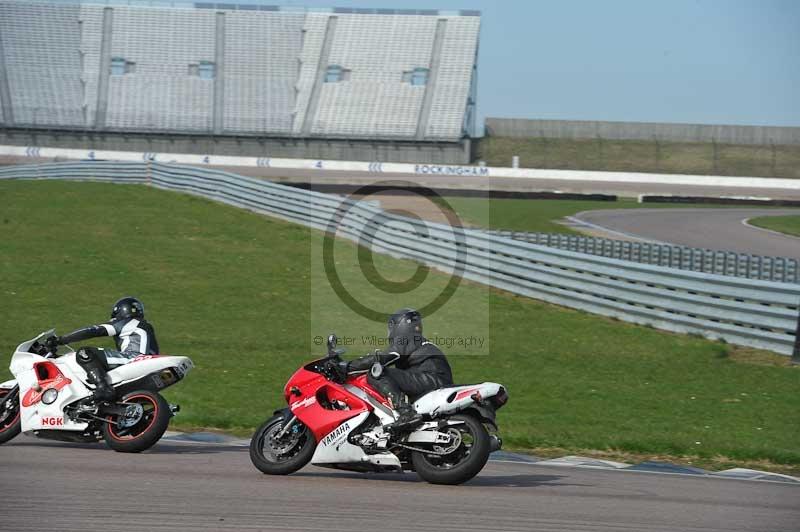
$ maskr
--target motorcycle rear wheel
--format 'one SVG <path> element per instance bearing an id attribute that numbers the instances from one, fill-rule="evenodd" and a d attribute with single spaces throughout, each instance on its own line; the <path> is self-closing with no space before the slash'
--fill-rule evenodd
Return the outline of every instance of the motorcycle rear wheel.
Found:
<path id="1" fill-rule="evenodd" d="M 449 430 L 457 430 L 461 440 L 457 448 L 442 456 L 415 451 L 411 455 L 411 460 L 415 470 L 423 480 L 433 484 L 457 485 L 470 480 L 482 470 L 488 460 L 490 452 L 490 437 L 482 423 L 473 416 L 465 415 L 456 415 L 449 419 L 453 421 L 462 421 L 463 425 L 455 425 Z"/>
<path id="2" fill-rule="evenodd" d="M 121 428 L 112 423 L 104 423 L 102 429 L 103 437 L 109 447 L 118 452 L 137 453 L 150 448 L 162 437 L 168 426 L 171 416 L 171 412 L 168 403 L 160 394 L 146 390 L 139 390 L 125 395 L 118 403 L 139 404 L 143 410 L 141 417 L 136 423 L 129 427 Z M 109 416 L 108 421 L 118 421 Z"/>
<path id="3" fill-rule="evenodd" d="M 311 459 L 316 448 L 316 442 L 312 433 L 306 426 L 296 419 L 286 433 L 279 438 L 278 435 L 289 420 L 285 418 L 285 414 L 279 414 L 269 419 L 257 429 L 251 440 L 250 447 L 250 457 L 253 465 L 263 473 L 273 475 L 286 475 L 296 472 L 307 464 Z"/>
<path id="4" fill-rule="evenodd" d="M 21 420 L 18 392 L 16 400 L 11 408 L 6 407 L 6 399 L 11 392 L 7 390 L 2 390 L 0 397 L 0 418 L 3 418 L 0 422 L 0 444 L 4 444 L 19 435 L 21 431 Z"/>

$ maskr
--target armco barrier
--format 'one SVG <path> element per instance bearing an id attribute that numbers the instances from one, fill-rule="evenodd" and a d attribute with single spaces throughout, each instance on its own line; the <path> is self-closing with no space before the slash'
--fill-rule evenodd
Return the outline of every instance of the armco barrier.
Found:
<path id="1" fill-rule="evenodd" d="M 800 264 L 794 258 L 762 256 L 674 245 L 643 242 L 634 242 L 587 236 L 495 230 L 487 233 L 545 246 L 617 259 L 699 272 L 787 283 L 800 283 Z"/>
<path id="2" fill-rule="evenodd" d="M 462 266 L 465 278 L 518 294 L 565 306 L 671 331 L 700 334 L 738 344 L 767 349 L 787 355 L 792 353 L 800 303 L 800 285 L 772 282 L 709 274 L 625 261 L 538 245 L 473 230 L 464 230 L 462 234 L 445 225 L 405 218 L 384 211 L 371 203 L 289 187 L 223 172 L 156 163 L 56 163 L 0 168 L 0 179 L 77 179 L 149 184 L 161 188 L 191 193 L 240 207 L 269 214 L 321 230 L 336 226 L 337 234 L 356 241 L 367 231 L 372 235 L 372 247 L 375 251 L 415 260 L 446 271 Z M 337 211 L 347 205 L 346 212 Z"/>
<path id="3" fill-rule="evenodd" d="M 218 166 L 266 167 L 284 169 L 299 169 L 311 172 L 332 170 L 375 174 L 388 173 L 398 173 L 422 176 L 470 176 L 492 178 L 539 179 L 604 183 L 608 182 L 636 184 L 667 184 L 671 186 L 694 186 L 725 187 L 733 190 L 758 188 L 785 191 L 800 191 L 800 179 L 719 176 L 598 171 L 565 170 L 495 167 L 427 164 L 382 163 L 355 161 L 298 159 L 210 155 L 75 149 L 31 146 L 5 146 L 0 146 L 0 156 L 39 158 L 59 160 L 149 162 Z"/>

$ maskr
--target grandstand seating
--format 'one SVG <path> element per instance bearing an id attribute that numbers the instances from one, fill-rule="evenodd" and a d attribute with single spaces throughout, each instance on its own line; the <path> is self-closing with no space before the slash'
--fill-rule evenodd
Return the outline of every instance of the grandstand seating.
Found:
<path id="1" fill-rule="evenodd" d="M 81 123 L 83 119 L 80 77 L 81 66 L 79 46 L 78 6 L 11 3 L 0 3 L 0 32 L 9 93 L 12 103 L 13 118 L 16 122 L 34 124 L 67 125 Z"/>
<path id="2" fill-rule="evenodd" d="M 83 3 L 74 5 L 0 0 L 0 66 L 7 72 L 10 109 L 0 108 L 0 119 L 5 125 L 68 127 L 122 131 L 197 132 L 273 136 L 439 140 L 459 140 L 465 133 L 465 118 L 470 105 L 480 21 L 474 13 L 440 13 L 436 11 L 331 9 L 318 11 L 228 4 L 196 4 L 196 8 L 160 7 Z"/>
<path id="3" fill-rule="evenodd" d="M 339 18 L 328 62 L 351 71 L 351 78 L 333 83 L 323 83 L 318 114 L 311 133 L 324 135 L 375 136 L 414 136 L 426 87 L 402 82 L 403 73 L 418 67 L 429 67 L 436 25 L 436 17 L 364 15 L 356 14 Z"/>
<path id="4" fill-rule="evenodd" d="M 477 37 L 479 29 L 479 19 L 474 17 L 462 17 L 457 24 L 448 24 L 442 45 L 441 55 L 443 59 L 440 64 L 438 79 L 436 81 L 431 113 L 431 121 L 426 132 L 426 137 L 437 138 L 450 138 L 460 134 L 465 110 L 465 104 L 470 95 L 470 87 L 473 74 L 472 67 L 475 63 L 477 50 Z"/>
<path id="5" fill-rule="evenodd" d="M 113 11 L 113 23 L 111 57 L 123 59 L 135 65 L 133 72 L 109 76 L 108 113 L 107 126 L 115 129 L 154 130 L 210 130 L 212 123 L 214 80 L 201 78 L 189 73 L 190 65 L 199 65 L 200 61 L 215 62 L 215 12 L 208 10 L 193 10 L 162 8 L 145 9 L 128 7 L 116 7 Z"/>
<path id="6" fill-rule="evenodd" d="M 235 132 L 268 131 L 285 134 L 291 133 L 295 100 L 295 83 L 297 79 L 304 15 L 297 13 L 259 13 L 254 17 L 250 11 L 233 11 L 225 15 L 224 131 Z"/>

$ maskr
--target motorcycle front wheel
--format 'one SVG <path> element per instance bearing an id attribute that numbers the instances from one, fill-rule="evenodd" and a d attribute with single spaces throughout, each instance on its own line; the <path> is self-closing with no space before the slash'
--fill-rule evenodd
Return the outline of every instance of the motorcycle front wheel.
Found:
<path id="1" fill-rule="evenodd" d="M 117 404 L 133 406 L 128 416 L 107 416 L 107 422 L 103 424 L 102 435 L 108 446 L 115 451 L 132 453 L 141 452 L 151 447 L 162 437 L 168 426 L 171 415 L 168 403 L 160 394 L 145 390 L 128 393 Z"/>
<path id="2" fill-rule="evenodd" d="M 273 475 L 286 475 L 296 472 L 307 464 L 313 456 L 316 446 L 316 442 L 313 435 L 309 429 L 296 418 L 287 430 L 283 431 L 285 424 L 289 421 L 284 414 L 278 414 L 268 420 L 258 428 L 251 439 L 250 448 L 250 457 L 253 465 L 263 473 Z"/>
<path id="3" fill-rule="evenodd" d="M 461 422 L 461 424 L 449 426 L 447 430 L 453 438 L 452 444 L 442 445 L 434 445 L 432 449 L 436 454 L 417 451 L 412 452 L 411 459 L 414 468 L 421 478 L 429 483 L 454 485 L 463 483 L 471 479 L 480 472 L 488 460 L 490 452 L 490 437 L 482 423 L 474 417 L 467 415 L 457 415 L 448 419 Z"/>
<path id="4" fill-rule="evenodd" d="M 21 430 L 21 421 L 18 387 L 11 390 L 0 390 L 0 444 L 4 444 L 20 434 Z"/>

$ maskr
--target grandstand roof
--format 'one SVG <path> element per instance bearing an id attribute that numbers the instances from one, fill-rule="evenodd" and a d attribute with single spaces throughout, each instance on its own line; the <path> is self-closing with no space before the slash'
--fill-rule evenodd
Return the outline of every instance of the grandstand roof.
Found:
<path id="1" fill-rule="evenodd" d="M 465 16 L 480 16 L 481 12 L 477 10 L 443 10 L 437 9 L 377 8 L 335 7 L 316 7 L 289 5 L 273 5 L 266 3 L 271 0 L 252 0 L 244 2 L 196 2 L 188 0 L 28 0 L 28 3 L 34 2 L 50 4 L 74 5 L 79 4 L 91 4 L 113 6 L 146 7 L 164 7 L 230 10 L 302 12 L 325 12 L 359 14 L 418 15 Z"/>

